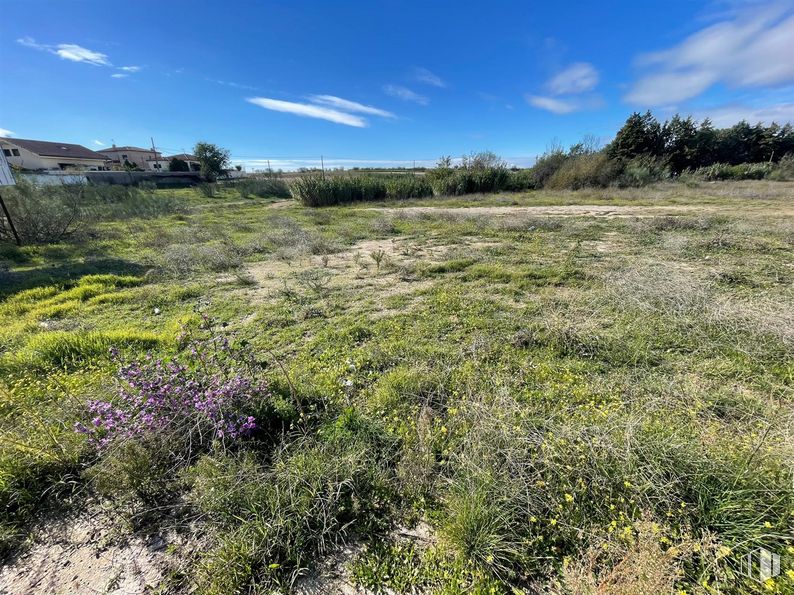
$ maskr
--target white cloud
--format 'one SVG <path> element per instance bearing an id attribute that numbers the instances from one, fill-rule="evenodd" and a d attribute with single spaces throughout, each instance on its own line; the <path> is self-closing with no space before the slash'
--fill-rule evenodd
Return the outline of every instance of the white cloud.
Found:
<path id="1" fill-rule="evenodd" d="M 118 79 L 127 78 L 129 75 L 125 73 L 115 73 L 110 75 L 112 79 L 113 78 Z"/>
<path id="2" fill-rule="evenodd" d="M 532 106 L 549 111 L 556 114 L 566 114 L 574 112 L 582 107 L 574 101 L 545 96 L 527 95 L 525 100 Z"/>
<path id="3" fill-rule="evenodd" d="M 415 68 L 415 77 L 416 81 L 440 88 L 446 88 L 446 82 L 442 78 L 425 68 Z"/>
<path id="4" fill-rule="evenodd" d="M 383 91 L 390 96 L 396 97 L 402 100 L 416 103 L 420 105 L 428 105 L 430 102 L 427 97 L 420 95 L 405 87 L 390 84 L 383 87 Z"/>
<path id="5" fill-rule="evenodd" d="M 15 41 L 21 45 L 35 49 L 44 50 L 48 50 L 50 46 L 45 46 L 35 41 L 35 39 L 29 36 L 24 36 L 26 37 L 19 38 Z"/>
<path id="6" fill-rule="evenodd" d="M 55 53 L 62 58 L 71 61 L 88 63 L 94 65 L 107 66 L 111 65 L 106 54 L 94 51 L 75 44 L 58 44 L 55 49 Z"/>
<path id="7" fill-rule="evenodd" d="M 92 140 L 93 144 L 100 147 L 107 146 L 102 141 L 96 140 Z"/>
<path id="8" fill-rule="evenodd" d="M 314 103 L 328 106 L 349 112 L 360 113 L 390 118 L 396 117 L 395 114 L 382 109 L 330 95 L 312 95 L 308 98 Z"/>
<path id="9" fill-rule="evenodd" d="M 788 123 L 794 123 L 794 103 L 781 103 L 759 108 L 736 104 L 718 107 L 705 110 L 696 111 L 693 115 L 696 119 L 703 119 L 707 117 L 711 120 L 715 127 L 730 127 L 743 119 L 752 124 L 760 122 L 767 124 L 774 122 L 781 124 Z"/>
<path id="10" fill-rule="evenodd" d="M 300 116 L 321 119 L 340 124 L 356 127 L 366 127 L 367 123 L 364 118 L 332 109 L 315 105 L 278 100 L 264 97 L 247 98 L 247 101 L 262 108 L 275 111 L 294 114 Z"/>
<path id="11" fill-rule="evenodd" d="M 732 87 L 769 87 L 794 82 L 794 18 L 794 11 L 776 6 L 767 9 L 740 13 L 732 18 L 704 28 L 670 49 L 639 56 L 638 65 L 648 71 L 636 82 L 624 98 L 630 103 L 643 106 L 661 106 L 696 97 L 715 84 L 722 83 Z"/>
<path id="12" fill-rule="evenodd" d="M 547 82 L 546 87 L 552 95 L 575 94 L 585 93 L 594 89 L 598 83 L 599 79 L 599 75 L 596 69 L 589 63 L 580 62 L 571 65 L 554 76 Z"/>
<path id="13" fill-rule="evenodd" d="M 542 95 L 529 94 L 525 96 L 526 101 L 534 107 L 560 115 L 598 106 L 603 102 L 595 95 L 590 93 L 597 85 L 599 81 L 599 73 L 591 64 L 583 62 L 571 64 L 548 80 L 545 85 L 548 94 Z M 576 97 L 588 94 L 583 97 Z"/>
<path id="14" fill-rule="evenodd" d="M 11 137 L 15 135 L 16 134 L 12 131 L 7 129 L 1 128 L 0 129 L 0 137 Z"/>
<path id="15" fill-rule="evenodd" d="M 129 65 L 131 66 L 125 66 L 119 67 L 119 70 L 126 72 L 133 73 L 138 72 L 140 71 L 142 67 L 134 65 Z"/>
<path id="16" fill-rule="evenodd" d="M 27 36 L 22 38 L 17 39 L 17 43 L 26 47 L 48 52 L 70 61 L 77 62 L 86 63 L 99 66 L 111 66 L 108 56 L 102 53 L 88 49 L 76 44 L 59 44 L 53 45 L 41 44 L 31 37 Z"/>

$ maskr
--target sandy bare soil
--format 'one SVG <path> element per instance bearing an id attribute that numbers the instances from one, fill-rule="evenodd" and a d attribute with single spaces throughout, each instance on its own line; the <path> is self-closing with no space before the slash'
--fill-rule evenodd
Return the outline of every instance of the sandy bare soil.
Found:
<path id="1" fill-rule="evenodd" d="M 33 547 L 8 563 L 0 571 L 0 595 L 58 594 L 87 594 L 128 595 L 145 593 L 156 587 L 171 570 L 177 557 L 168 551 L 174 547 L 185 547 L 178 538 L 156 534 L 145 537 L 139 536 L 116 540 L 110 519 L 101 512 L 89 512 L 76 516 L 50 521 L 38 537 Z"/>
<path id="2" fill-rule="evenodd" d="M 702 204 L 700 205 L 661 205 L 657 206 L 599 205 L 522 206 L 509 206 L 433 207 L 429 206 L 396 208 L 378 207 L 367 209 L 391 214 L 414 215 L 433 213 L 445 213 L 472 216 L 498 216 L 521 215 L 568 217 L 600 217 L 613 218 L 656 217 L 670 215 L 710 215 L 734 211 L 734 208 L 717 205 Z M 757 209 L 742 209 L 743 215 L 761 214 L 770 215 L 768 205 L 759 205 Z M 782 217 L 794 217 L 794 206 L 786 206 L 775 210 Z"/>

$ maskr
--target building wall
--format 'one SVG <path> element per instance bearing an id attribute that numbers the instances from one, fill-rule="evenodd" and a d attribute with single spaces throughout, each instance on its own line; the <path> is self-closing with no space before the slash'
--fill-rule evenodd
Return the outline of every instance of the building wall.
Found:
<path id="1" fill-rule="evenodd" d="M 154 161 L 150 159 L 146 164 L 145 169 L 148 171 L 154 171 L 165 172 L 169 171 L 169 166 L 170 160 L 164 159 L 159 159 L 158 161 Z M 159 164 L 159 168 L 155 167 Z"/>
<path id="2" fill-rule="evenodd" d="M 124 154 L 127 156 L 126 160 L 144 170 L 148 170 L 147 160 L 155 156 L 160 157 L 150 150 L 143 151 L 111 149 L 109 149 L 98 151 L 113 161 L 117 161 L 119 165 L 123 165 L 125 160 Z"/>
<path id="3" fill-rule="evenodd" d="M 156 168 L 157 161 L 154 161 L 150 158 L 145 169 L 148 171 L 156 171 L 165 172 L 169 171 L 169 167 L 171 159 L 169 158 L 159 159 L 160 169 Z M 200 164 L 198 161 L 188 160 L 186 162 L 190 170 L 188 171 L 196 172 L 200 171 Z"/>
<path id="4" fill-rule="evenodd" d="M 12 143 L 1 141 L 0 148 L 4 149 L 8 149 L 12 151 L 12 155 L 7 157 L 9 164 L 26 170 L 61 170 L 60 164 L 66 164 L 77 169 L 90 170 L 98 170 L 105 165 L 104 161 L 97 159 L 78 159 L 59 157 L 40 156 L 29 151 Z M 15 154 L 17 151 L 19 155 Z"/>

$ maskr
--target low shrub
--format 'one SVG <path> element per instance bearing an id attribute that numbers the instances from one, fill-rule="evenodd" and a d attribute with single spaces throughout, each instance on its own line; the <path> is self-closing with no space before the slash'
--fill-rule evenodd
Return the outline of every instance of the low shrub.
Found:
<path id="1" fill-rule="evenodd" d="M 180 357 L 125 362 L 113 348 L 111 354 L 118 366 L 116 391 L 110 398 L 88 400 L 84 420 L 74 424 L 74 431 L 88 437 L 88 445 L 96 451 L 99 460 L 86 474 L 103 494 L 123 496 L 130 491 L 144 502 L 154 502 L 173 488 L 181 470 L 214 445 L 229 446 L 232 442 L 251 436 L 259 427 L 255 411 L 264 411 L 263 404 L 270 403 L 271 393 L 258 365 L 241 350 L 232 347 L 226 338 L 216 337 L 208 340 L 192 342 Z"/>
<path id="2" fill-rule="evenodd" d="M 186 473 L 191 488 L 188 498 L 209 521 L 218 528 L 218 541 L 203 557 L 198 577 L 199 591 L 211 594 L 248 592 L 254 585 L 266 593 L 293 577 L 294 570 L 312 565 L 316 556 L 326 552 L 356 530 L 364 535 L 380 534 L 388 527 L 388 514 L 393 496 L 389 466 L 389 441 L 382 440 L 383 431 L 348 411 L 321 431 L 324 439 L 305 438 L 277 448 L 268 467 L 249 454 L 217 454 L 204 457 Z"/>
<path id="3" fill-rule="evenodd" d="M 536 178 L 535 174 L 531 168 L 527 169 L 522 169 L 508 172 L 508 178 L 506 183 L 505 190 L 517 192 L 521 191 L 534 190 L 540 187 Z"/>
<path id="4" fill-rule="evenodd" d="M 262 198 L 288 198 L 291 196 L 289 188 L 287 184 L 284 180 L 273 177 L 249 177 L 236 181 L 233 186 L 243 199 L 253 195 Z"/>
<path id="5" fill-rule="evenodd" d="M 622 187 L 641 187 L 670 178 L 670 171 L 669 167 L 665 161 L 651 156 L 641 156 L 622 163 L 622 170 L 616 180 L 616 185 Z"/>
<path id="6" fill-rule="evenodd" d="M 399 199 L 420 198 L 432 196 L 433 192 L 430 184 L 424 177 L 420 177 L 408 175 L 397 175 L 386 178 L 386 185 L 387 197 L 390 199 Z"/>
<path id="7" fill-rule="evenodd" d="M 239 248 L 229 243 L 214 243 L 212 244 L 173 244 L 166 246 L 159 258 L 159 263 L 163 272 L 169 275 L 180 276 L 195 272 L 222 272 L 239 268 L 242 264 L 242 259 Z"/>
<path id="8" fill-rule="evenodd" d="M 218 184 L 211 182 L 198 184 L 196 187 L 201 195 L 207 198 L 215 198 L 218 194 Z"/>
<path id="9" fill-rule="evenodd" d="M 73 235 L 81 229 L 85 220 L 82 204 L 86 193 L 87 186 L 76 184 L 45 186 L 38 186 L 21 179 L 17 185 L 4 190 L 4 200 L 12 217 L 15 228 L 23 243 L 29 244 L 53 243 Z M 14 236 L 4 216 L 0 216 L 0 241 L 14 242 Z"/>
<path id="10" fill-rule="evenodd" d="M 568 158 L 567 154 L 559 149 L 552 149 L 539 158 L 526 176 L 532 179 L 534 188 L 540 188 L 544 187 L 547 181 L 561 168 Z"/>
<path id="11" fill-rule="evenodd" d="M 768 177 L 771 179 L 782 181 L 787 181 L 794 180 L 794 153 L 789 153 L 784 155 L 777 164 L 776 170 L 770 173 Z"/>
<path id="12" fill-rule="evenodd" d="M 562 164 L 546 181 L 545 187 L 553 189 L 563 189 L 576 190 L 587 187 L 606 187 L 613 183 L 618 177 L 621 169 L 619 163 L 609 159 L 604 152 L 597 152 L 567 158 Z"/>
<path id="13" fill-rule="evenodd" d="M 305 206 L 314 207 L 362 201 L 373 201 L 389 199 L 403 199 L 429 196 L 433 193 L 430 184 L 422 178 L 404 175 L 378 176 L 353 175 L 349 176 L 325 176 L 321 174 L 307 174 L 292 182 L 290 189 L 294 197 Z"/>
<path id="14" fill-rule="evenodd" d="M 709 166 L 698 168 L 693 174 L 702 180 L 709 181 L 738 180 L 760 180 L 771 176 L 779 167 L 772 163 L 745 163 L 736 165 L 732 165 L 723 163 L 716 163 Z M 783 167 L 789 167 L 787 162 Z"/>

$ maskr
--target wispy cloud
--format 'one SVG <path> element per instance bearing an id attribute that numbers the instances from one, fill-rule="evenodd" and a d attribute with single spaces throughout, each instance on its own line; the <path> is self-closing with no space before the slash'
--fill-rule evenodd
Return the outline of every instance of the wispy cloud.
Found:
<path id="1" fill-rule="evenodd" d="M 16 134 L 12 131 L 7 129 L 1 128 L 0 129 L 0 137 L 11 137 L 15 135 Z"/>
<path id="2" fill-rule="evenodd" d="M 328 106 L 349 112 L 360 113 L 389 118 L 396 118 L 395 114 L 385 110 L 371 106 L 366 105 L 353 101 L 330 95 L 312 95 L 308 98 L 314 103 Z"/>
<path id="3" fill-rule="evenodd" d="M 336 123 L 359 128 L 368 126 L 366 120 L 360 117 L 333 109 L 316 105 L 292 102 L 263 97 L 252 97 L 245 100 L 251 103 L 268 110 L 294 114 L 298 116 L 321 119 Z"/>
<path id="4" fill-rule="evenodd" d="M 794 9 L 776 6 L 740 12 L 731 18 L 702 29 L 672 48 L 640 56 L 636 63 L 647 72 L 635 82 L 624 98 L 628 103 L 644 106 L 664 106 L 696 97 L 720 82 L 732 87 L 772 87 L 794 82 L 794 59 L 784 57 L 794 55 Z"/>
<path id="5" fill-rule="evenodd" d="M 794 103 L 781 103 L 758 108 L 740 104 L 731 104 L 697 111 L 692 115 L 698 119 L 709 118 L 716 127 L 728 127 L 742 120 L 752 123 L 762 122 L 768 124 L 775 122 L 782 124 L 789 122 L 794 124 Z"/>
<path id="6" fill-rule="evenodd" d="M 442 78 L 425 68 L 415 68 L 414 76 L 415 80 L 419 82 L 440 88 L 446 88 L 447 84 Z"/>
<path id="7" fill-rule="evenodd" d="M 101 141 L 97 140 L 92 140 L 93 144 L 99 147 L 102 147 L 107 145 Z"/>
<path id="8" fill-rule="evenodd" d="M 255 91 L 259 89 L 258 88 L 247 84 L 239 83 L 233 81 L 229 81 L 207 78 L 206 80 L 220 85 L 246 90 L 251 90 Z M 181 74 L 181 69 L 175 73 L 177 74 Z"/>
<path id="9" fill-rule="evenodd" d="M 566 100 L 547 96 L 527 95 L 525 100 L 531 105 L 537 108 L 546 110 L 559 115 L 571 113 L 580 110 L 580 105 L 572 100 Z"/>
<path id="10" fill-rule="evenodd" d="M 70 61 L 86 63 L 98 66 L 112 66 L 107 55 L 96 51 L 91 50 L 76 44 L 60 44 L 50 45 L 38 43 L 34 38 L 28 36 L 17 39 L 17 43 L 26 47 L 48 52 Z"/>
<path id="11" fill-rule="evenodd" d="M 420 105 L 428 105 L 431 101 L 426 97 L 421 95 L 405 87 L 396 85 L 388 84 L 383 87 L 383 91 L 387 94 L 405 101 L 416 103 Z"/>
<path id="12" fill-rule="evenodd" d="M 599 74 L 593 65 L 585 62 L 579 62 L 570 65 L 557 73 L 548 80 L 544 86 L 547 93 L 543 95 L 527 94 L 526 98 L 527 102 L 534 107 L 548 111 L 559 115 L 566 114 L 600 105 L 602 101 L 592 93 L 599 81 Z"/>
<path id="13" fill-rule="evenodd" d="M 106 54 L 86 48 L 76 44 L 44 44 L 37 42 L 34 38 L 28 36 L 17 39 L 17 43 L 23 46 L 52 54 L 68 61 L 112 68 L 119 72 L 111 74 L 111 78 L 120 79 L 141 71 L 143 67 L 136 65 L 127 65 L 118 67 L 114 67 L 109 58 Z"/>
<path id="14" fill-rule="evenodd" d="M 598 83 L 599 79 L 598 71 L 594 68 L 592 64 L 581 62 L 572 64 L 554 76 L 547 82 L 546 87 L 552 95 L 577 94 L 588 92 L 593 90 Z"/>
<path id="15" fill-rule="evenodd" d="M 62 58 L 68 60 L 76 62 L 81 62 L 101 66 L 110 66 L 111 64 L 107 55 L 83 47 L 75 44 L 58 44 L 55 53 Z"/>

